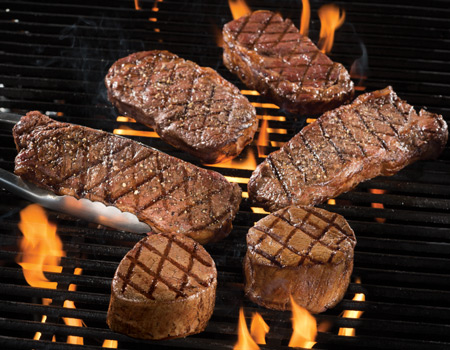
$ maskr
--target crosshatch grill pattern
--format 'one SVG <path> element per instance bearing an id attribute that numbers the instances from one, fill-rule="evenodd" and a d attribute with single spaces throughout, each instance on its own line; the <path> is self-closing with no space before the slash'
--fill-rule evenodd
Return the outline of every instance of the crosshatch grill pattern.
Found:
<path id="1" fill-rule="evenodd" d="M 144 49 L 167 49 L 202 66 L 212 67 L 242 90 L 247 90 L 221 63 L 222 48 L 218 47 L 213 33 L 232 19 L 227 2 L 166 0 L 158 2 L 159 12 L 151 11 L 155 1 L 140 0 L 142 10 L 136 11 L 132 0 L 64 0 L 56 2 L 3 0 L 0 7 L 0 30 L 3 50 L 0 56 L 0 108 L 22 114 L 32 110 L 40 110 L 57 119 L 108 131 L 120 130 L 123 135 L 197 164 L 195 159 L 174 149 L 155 137 L 146 137 L 135 132 L 148 132 L 148 128 L 128 120 L 121 121 L 107 100 L 103 80 L 109 67 L 119 58 Z M 414 163 L 392 177 L 380 177 L 361 184 L 353 190 L 338 197 L 335 205 L 323 204 L 324 208 L 344 216 L 356 234 L 355 261 L 352 282 L 342 302 L 333 309 L 316 316 L 319 323 L 328 322 L 332 327 L 319 332 L 315 349 L 448 349 L 450 345 L 450 233 L 450 151 L 448 145 L 439 160 Z M 265 215 L 254 211 L 245 197 L 230 235 L 220 243 L 206 246 L 218 268 L 218 287 L 215 311 L 205 332 L 188 338 L 154 343 L 135 340 L 110 331 L 105 322 L 109 300 L 111 280 L 120 261 L 142 236 L 100 227 L 52 211 L 49 218 L 56 223 L 68 255 L 62 259 L 63 273 L 45 273 L 50 280 L 58 282 L 58 290 L 28 287 L 19 266 L 14 261 L 17 251 L 19 211 L 29 203 L 0 189 L 0 346 L 9 349 L 100 349 L 104 339 L 118 340 L 119 349 L 141 349 L 147 347 L 165 349 L 230 349 L 235 342 L 239 307 L 243 305 L 248 322 L 252 311 L 260 312 L 271 328 L 263 349 L 286 349 L 292 332 L 289 312 L 276 312 L 258 307 L 243 297 L 242 260 L 246 248 L 245 236 L 251 226 Z M 426 106 L 430 112 L 443 114 L 448 123 L 450 113 L 448 45 L 450 34 L 448 1 L 379 0 L 375 2 L 338 1 L 346 9 L 346 22 L 337 32 L 331 58 L 349 69 L 357 57 L 363 63 L 362 44 L 368 53 L 369 70 L 353 79 L 361 91 L 373 91 L 392 85 L 400 97 L 415 106 Z M 270 130 L 265 155 L 277 149 L 306 124 L 306 119 L 285 113 L 258 96 L 246 93 L 256 108 L 259 120 L 266 119 Z M 298 24 L 300 1 L 280 0 L 275 3 L 262 0 L 257 2 L 249 1 L 250 8 L 277 11 Z M 0 123 L 0 166 L 12 172 L 16 153 L 10 127 Z M 251 170 L 224 167 L 214 167 L 226 176 L 236 178 L 244 192 Z M 317 43 L 319 26 L 316 11 L 325 1 L 312 2 L 311 39 Z M 61 317 L 81 318 L 88 327 L 73 327 L 63 324 Z M 342 310 L 365 311 L 360 320 L 341 318 Z M 84 337 L 84 346 L 65 345 L 67 334 Z M 340 327 L 356 328 L 356 337 L 337 336 Z M 256 140 L 244 152 L 237 164 L 252 150 L 256 155 Z M 64 300 L 73 300 L 77 309 L 67 309 L 62 306 Z M 355 293 L 365 293 L 366 302 L 352 301 Z M 53 298 L 52 306 L 43 306 L 40 298 Z M 42 340 L 32 340 L 36 332 L 42 332 Z M 72 274 L 76 266 L 83 270 L 80 276 Z M 77 291 L 68 291 L 69 284 L 77 285 Z M 42 314 L 48 316 L 47 323 L 41 323 Z M 356 277 L 361 277 L 361 284 L 353 282 Z M 257 156 L 258 164 L 266 158 Z M 50 342 L 54 334 L 57 342 Z"/>
<path id="2" fill-rule="evenodd" d="M 132 289 L 147 299 L 154 300 L 162 298 L 166 301 L 171 299 L 186 298 L 204 288 L 208 287 L 215 278 L 215 270 L 214 265 L 207 255 L 198 251 L 198 243 L 192 242 L 182 242 L 174 234 L 164 234 L 152 235 L 140 241 L 125 257 L 117 275 L 121 281 L 119 287 L 123 295 L 133 297 L 135 293 L 127 290 Z M 173 295 L 168 294 L 167 290 L 171 291 Z M 125 275 L 121 272 L 126 270 Z"/>
<path id="3" fill-rule="evenodd" d="M 342 261 L 343 257 L 353 258 L 353 248 L 356 242 L 347 224 L 340 215 L 314 208 L 301 207 L 297 209 L 286 207 L 265 218 L 249 230 L 248 247 L 249 251 L 253 252 L 262 257 L 262 261 L 266 260 L 278 267 L 307 265 L 314 264 L 336 263 Z M 317 245 L 327 249 L 315 249 Z M 273 252 L 274 246 L 279 248 Z M 347 244 L 341 245 L 345 240 Z"/>
<path id="4" fill-rule="evenodd" d="M 320 52 L 310 39 L 299 34 L 297 29 L 290 19 L 284 19 L 278 14 L 273 12 L 268 15 L 264 12 L 256 12 L 245 18 L 237 32 L 232 32 L 234 39 L 248 49 L 273 58 L 273 67 L 269 65 L 266 69 L 271 70 L 278 73 L 276 81 L 269 81 L 275 86 L 279 86 L 283 80 L 287 80 L 293 83 L 297 83 L 301 86 L 313 85 L 317 87 L 325 88 L 334 84 L 338 78 L 339 75 L 336 67 L 340 65 L 331 61 L 327 56 Z M 311 75 L 314 75 L 314 80 L 311 79 Z M 269 75 L 268 80 L 272 79 Z"/>

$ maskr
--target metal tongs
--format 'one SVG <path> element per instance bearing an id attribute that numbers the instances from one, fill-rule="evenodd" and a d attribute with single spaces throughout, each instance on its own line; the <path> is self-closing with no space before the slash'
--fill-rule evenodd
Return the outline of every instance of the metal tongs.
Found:
<path id="1" fill-rule="evenodd" d="M 93 202 L 87 199 L 77 199 L 71 196 L 60 196 L 25 181 L 10 172 L 0 168 L 0 186 L 21 197 L 28 200 L 39 204 L 46 208 L 75 216 L 90 222 L 94 222 L 117 229 L 137 233 L 146 233 L 152 230 L 147 224 L 140 222 L 134 214 L 127 212 L 121 212 L 118 208 L 111 206 L 106 206 L 102 203 L 98 202 Z M 20 115 L 9 113 L 0 113 L 0 121 L 15 124 L 20 120 Z"/>

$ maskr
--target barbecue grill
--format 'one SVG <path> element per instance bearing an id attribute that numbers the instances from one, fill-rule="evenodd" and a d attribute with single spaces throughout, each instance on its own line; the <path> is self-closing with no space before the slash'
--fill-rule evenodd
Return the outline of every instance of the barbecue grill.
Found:
<path id="1" fill-rule="evenodd" d="M 45 273 L 48 279 L 57 283 L 57 289 L 34 288 L 28 285 L 15 259 L 21 234 L 18 228 L 19 212 L 30 203 L 0 188 L 0 344 L 2 349 L 101 349 L 105 340 L 116 340 L 118 349 L 158 348 L 165 349 L 232 349 L 237 339 L 238 312 L 242 305 L 247 317 L 257 310 L 271 327 L 262 349 L 287 349 L 291 333 L 291 313 L 263 309 L 244 298 L 242 267 L 246 232 L 264 213 L 250 204 L 246 196 L 246 184 L 256 163 L 260 163 L 268 153 L 277 149 L 316 116 L 302 117 L 287 114 L 248 89 L 223 66 L 217 33 L 232 18 L 227 1 L 140 0 L 138 10 L 132 0 L 65 0 L 54 2 L 15 0 L 1 0 L 0 5 L 1 60 L 0 65 L 0 111 L 24 114 L 30 110 L 39 110 L 57 120 L 88 126 L 126 136 L 198 165 L 197 160 L 162 142 L 154 132 L 128 118 L 118 116 L 107 100 L 103 79 L 110 65 L 119 58 L 140 50 L 165 49 L 201 65 L 211 67 L 240 88 L 256 108 L 260 124 L 266 119 L 268 140 L 262 147 L 257 145 L 258 138 L 234 161 L 208 168 L 216 170 L 242 186 L 244 197 L 230 236 L 220 242 L 206 246 L 218 268 L 218 290 L 214 313 L 205 332 L 187 338 L 155 342 L 138 340 L 110 331 L 105 322 L 113 274 L 120 260 L 142 236 L 114 230 L 48 210 L 50 220 L 56 222 L 66 255 L 61 261 L 62 271 Z M 333 309 L 316 316 L 319 326 L 316 349 L 450 349 L 450 152 L 448 146 L 438 160 L 417 162 L 391 177 L 379 177 L 361 184 L 353 190 L 321 206 L 346 217 L 357 236 L 352 282 L 343 301 Z M 450 114 L 450 66 L 449 62 L 450 14 L 447 1 L 379 0 L 375 2 L 337 2 L 346 12 L 346 22 L 337 32 L 331 58 L 349 68 L 354 65 L 353 77 L 359 93 L 392 85 L 399 96 L 418 108 L 425 106 L 432 112 L 443 114 L 447 121 Z M 281 0 L 272 3 L 261 0 L 246 2 L 252 8 L 278 11 L 299 25 L 301 1 Z M 12 172 L 16 153 L 9 125 L 0 124 L 0 166 Z M 317 43 L 320 26 L 316 11 L 325 1 L 311 1 L 310 37 Z M 365 313 L 358 319 L 342 318 L 343 310 L 359 310 Z M 65 325 L 63 317 L 83 320 L 85 327 Z M 67 344 L 67 335 L 83 337 L 83 346 Z M 338 336 L 338 329 L 355 328 L 355 336 Z M 364 293 L 366 301 L 353 301 L 354 293 Z M 64 300 L 72 300 L 77 308 L 70 309 L 63 306 Z M 51 305 L 42 305 L 42 298 L 52 298 Z M 42 333 L 39 340 L 34 339 L 36 332 Z M 76 291 L 68 287 L 76 284 Z"/>

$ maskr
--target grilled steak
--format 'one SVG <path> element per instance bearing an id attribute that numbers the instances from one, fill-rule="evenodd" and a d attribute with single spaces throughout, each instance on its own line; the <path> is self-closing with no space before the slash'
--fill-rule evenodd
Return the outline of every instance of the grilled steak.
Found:
<path id="1" fill-rule="evenodd" d="M 292 113 L 309 114 L 318 114 L 338 106 L 350 100 L 354 94 L 353 84 L 348 73 L 342 64 L 333 62 L 314 45 L 308 37 L 301 35 L 290 19 L 283 19 L 279 14 L 268 11 L 257 11 L 226 24 L 223 29 L 224 48 L 223 59 L 225 66 L 236 75 L 250 88 L 255 89 L 282 108 Z"/>
<path id="2" fill-rule="evenodd" d="M 346 105 L 325 113 L 316 121 L 305 127 L 279 150 L 272 153 L 254 171 L 249 181 L 248 190 L 251 200 L 270 211 L 274 211 L 289 205 L 314 205 L 354 188 L 359 182 L 381 175 L 392 175 L 416 160 L 437 158 L 443 150 L 448 138 L 448 128 L 442 116 L 422 110 L 417 114 L 413 107 L 398 97 L 390 86 L 381 90 L 359 96 L 351 105 Z"/>
<path id="3" fill-rule="evenodd" d="M 245 293 L 254 302 L 269 309 L 285 310 L 290 308 L 290 298 L 291 294 L 297 303 L 313 313 L 319 313 L 335 306 L 343 297 L 348 287 L 353 267 L 353 258 L 356 239 L 352 230 L 342 216 L 314 207 L 291 207 L 284 208 L 261 219 L 249 231 L 247 237 L 247 251 L 244 261 L 245 285 Z"/>
<path id="4" fill-rule="evenodd" d="M 155 340 L 182 337 L 200 332 L 204 330 L 214 310 L 217 279 L 217 273 L 214 261 L 202 246 L 186 236 L 172 233 L 151 234 L 138 242 L 132 250 L 128 252 L 120 263 L 113 278 L 111 299 L 107 315 L 107 323 L 112 330 L 134 337 Z"/>
<path id="5" fill-rule="evenodd" d="M 14 139 L 19 152 L 15 161 L 15 172 L 22 178 L 54 192 L 58 195 L 67 195 L 101 202 L 134 214 L 142 221 L 148 224 L 157 232 L 177 232 L 182 233 L 202 243 L 221 239 L 229 233 L 241 199 L 241 188 L 236 184 L 231 184 L 219 173 L 202 169 L 132 140 L 89 128 L 55 121 L 35 111 L 27 114 L 13 129 Z"/>
<path id="6" fill-rule="evenodd" d="M 224 79 L 213 69 L 199 66 L 191 61 L 185 60 L 167 51 L 147 51 L 132 54 L 115 62 L 110 69 L 105 79 L 109 99 L 120 112 L 134 118 L 139 122 L 153 128 L 164 141 L 197 157 L 205 163 L 214 163 L 235 157 L 252 141 L 257 128 L 256 110 L 236 87 Z"/>

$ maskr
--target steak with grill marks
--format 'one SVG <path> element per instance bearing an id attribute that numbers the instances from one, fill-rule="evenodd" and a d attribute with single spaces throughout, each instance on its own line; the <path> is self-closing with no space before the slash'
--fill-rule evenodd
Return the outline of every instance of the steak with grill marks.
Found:
<path id="1" fill-rule="evenodd" d="M 325 113 L 316 121 L 305 127 L 279 150 L 272 153 L 254 171 L 249 181 L 248 190 L 251 200 L 270 211 L 274 211 L 289 205 L 315 205 L 352 189 L 359 183 L 380 175 L 388 176 L 394 174 L 406 166 L 420 159 L 436 159 L 443 150 L 448 138 L 448 128 L 442 116 L 422 110 L 417 114 L 412 106 L 398 97 L 390 86 L 385 89 L 361 95 L 351 105 L 346 105 Z"/>
<path id="2" fill-rule="evenodd" d="M 182 233 L 202 243 L 219 240 L 224 237 L 231 231 L 232 223 L 241 201 L 241 188 L 236 184 L 229 183 L 220 173 L 203 169 L 126 138 L 85 127 L 55 121 L 36 111 L 27 113 L 13 129 L 14 139 L 19 152 L 15 160 L 15 173 L 24 179 L 60 195 L 68 195 L 100 202 L 117 207 L 122 211 L 131 212 L 157 232 L 175 232 Z"/>
<path id="3" fill-rule="evenodd" d="M 284 208 L 261 219 L 250 229 L 247 235 L 247 251 L 244 261 L 245 285 L 245 293 L 251 300 L 260 305 L 271 309 L 285 310 L 290 308 L 290 295 L 300 305 L 313 313 L 319 313 L 335 306 L 343 297 L 349 284 L 353 266 L 354 249 L 356 242 L 355 235 L 346 221 L 341 215 L 332 213 L 322 209 L 311 207 L 291 207 Z"/>
<path id="4" fill-rule="evenodd" d="M 120 263 L 115 273 L 112 283 L 112 292 L 107 317 L 107 323 L 112 330 L 139 338 L 156 340 L 183 337 L 203 331 L 213 312 L 217 282 L 217 273 L 214 261 L 203 247 L 188 237 L 179 234 L 169 233 L 151 234 L 138 242 L 132 250 L 128 252 Z"/>
<path id="5" fill-rule="evenodd" d="M 342 64 L 334 62 L 319 50 L 308 37 L 301 35 L 290 19 L 283 19 L 279 14 L 268 11 L 257 11 L 226 24 L 223 29 L 224 48 L 223 59 L 225 66 L 236 75 L 250 88 L 255 89 L 267 98 L 289 112 L 303 114 L 318 114 L 336 107 L 348 101 L 353 97 L 354 91 L 353 84 L 347 71 Z"/>
<path id="6" fill-rule="evenodd" d="M 255 109 L 234 85 L 225 80 L 213 69 L 199 66 L 191 61 L 183 59 L 167 51 L 158 50 L 135 53 L 119 60 L 112 65 L 105 79 L 109 99 L 120 112 L 134 118 L 139 122 L 153 128 L 164 141 L 197 157 L 204 163 L 215 163 L 230 159 L 240 154 L 244 147 L 252 141 L 258 125 Z"/>

